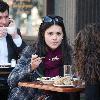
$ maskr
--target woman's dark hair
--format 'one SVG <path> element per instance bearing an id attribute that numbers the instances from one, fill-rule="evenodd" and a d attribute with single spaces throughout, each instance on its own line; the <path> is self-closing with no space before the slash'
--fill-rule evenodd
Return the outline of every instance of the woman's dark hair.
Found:
<path id="1" fill-rule="evenodd" d="M 9 5 L 5 2 L 4 1 L 0 1 L 0 12 L 5 12 L 7 10 L 9 14 Z"/>
<path id="2" fill-rule="evenodd" d="M 64 64 L 71 64 L 71 48 L 68 43 L 67 36 L 66 38 L 66 33 L 63 21 L 63 18 L 59 16 L 45 16 L 42 23 L 41 24 L 39 29 L 38 38 L 38 42 L 37 46 L 38 50 L 38 54 L 41 56 L 45 56 L 46 52 L 46 46 L 44 38 L 44 34 L 47 28 L 48 28 L 53 25 L 59 25 L 62 29 L 64 35 L 63 38 L 61 46 L 64 59 Z M 46 18 L 48 19 L 45 19 Z"/>
<path id="3" fill-rule="evenodd" d="M 86 83 L 94 83 L 99 80 L 100 82 L 100 25 L 99 23 L 97 24 L 92 24 L 88 25 L 78 33 L 78 34 L 75 41 L 75 56 L 74 54 L 75 61 L 75 65 L 79 72 L 79 73 L 84 80 L 86 80 Z"/>

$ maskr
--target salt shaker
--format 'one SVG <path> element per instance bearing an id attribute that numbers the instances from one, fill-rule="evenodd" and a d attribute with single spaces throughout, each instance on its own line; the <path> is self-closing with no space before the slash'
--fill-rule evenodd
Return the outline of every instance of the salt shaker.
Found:
<path id="1" fill-rule="evenodd" d="M 15 67 L 16 63 L 16 61 L 17 60 L 13 59 L 11 61 L 11 67 Z"/>

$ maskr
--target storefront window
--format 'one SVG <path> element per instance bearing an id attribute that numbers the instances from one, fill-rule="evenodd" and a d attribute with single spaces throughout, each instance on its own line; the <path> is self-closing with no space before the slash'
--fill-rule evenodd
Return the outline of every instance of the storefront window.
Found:
<path id="1" fill-rule="evenodd" d="M 17 27 L 20 28 L 21 32 L 23 36 L 37 36 L 39 26 L 41 23 L 42 18 L 44 15 L 43 8 L 44 4 L 44 0 L 7 0 L 8 5 L 9 3 L 10 9 L 10 17 L 12 17 L 16 22 Z"/>

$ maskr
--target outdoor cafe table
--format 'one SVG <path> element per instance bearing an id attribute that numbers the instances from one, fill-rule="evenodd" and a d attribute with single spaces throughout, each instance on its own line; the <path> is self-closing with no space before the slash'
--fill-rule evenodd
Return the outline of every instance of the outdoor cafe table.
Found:
<path id="1" fill-rule="evenodd" d="M 0 67 L 0 76 L 7 76 L 8 78 L 8 76 L 13 69 L 15 67 Z"/>
<path id="2" fill-rule="evenodd" d="M 8 77 L 10 73 L 13 69 L 13 66 L 12 68 L 9 64 L 9 66 L 0 66 L 0 100 L 7 100 L 9 91 L 9 87 L 7 81 Z"/>
<path id="3" fill-rule="evenodd" d="M 77 93 L 79 97 L 78 96 L 77 100 L 80 100 L 80 93 L 84 91 L 84 88 L 82 87 L 60 87 L 54 86 L 50 84 L 45 84 L 38 82 L 19 82 L 18 85 L 21 86 L 28 87 L 35 88 L 43 90 L 55 92 L 57 92 L 61 93 L 59 92 L 64 93 Z"/>

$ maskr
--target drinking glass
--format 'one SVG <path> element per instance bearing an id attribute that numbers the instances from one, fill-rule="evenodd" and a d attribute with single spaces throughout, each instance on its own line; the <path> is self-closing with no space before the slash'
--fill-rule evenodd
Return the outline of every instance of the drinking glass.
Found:
<path id="1" fill-rule="evenodd" d="M 64 77 L 67 76 L 73 77 L 72 76 L 72 66 L 70 65 L 64 65 Z"/>

